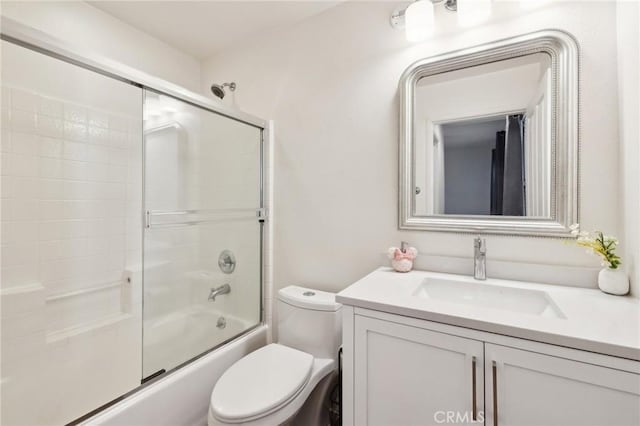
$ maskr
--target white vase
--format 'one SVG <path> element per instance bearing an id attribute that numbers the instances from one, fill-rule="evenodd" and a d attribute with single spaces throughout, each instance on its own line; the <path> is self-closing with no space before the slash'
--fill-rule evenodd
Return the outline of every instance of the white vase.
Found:
<path id="1" fill-rule="evenodd" d="M 598 278 L 598 286 L 602 292 L 614 295 L 626 295 L 629 291 L 629 281 L 628 277 L 624 271 L 620 269 L 603 268 L 599 273 Z"/>

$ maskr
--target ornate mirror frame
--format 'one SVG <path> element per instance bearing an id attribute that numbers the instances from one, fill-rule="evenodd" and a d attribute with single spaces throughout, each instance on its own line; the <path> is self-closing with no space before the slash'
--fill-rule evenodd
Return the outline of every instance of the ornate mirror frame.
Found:
<path id="1" fill-rule="evenodd" d="M 442 231 L 457 232 L 556 237 L 571 237 L 570 226 L 578 222 L 579 87 L 579 48 L 575 39 L 568 33 L 557 30 L 544 30 L 419 60 L 408 67 L 400 78 L 399 187 L 399 229 L 408 230 Z M 419 78 L 522 56 L 546 52 L 551 58 L 553 98 L 552 104 L 551 143 L 552 160 L 551 217 L 547 218 L 536 217 L 449 215 L 418 216 L 414 214 L 414 157 L 415 126 L 414 122 L 415 88 Z"/>

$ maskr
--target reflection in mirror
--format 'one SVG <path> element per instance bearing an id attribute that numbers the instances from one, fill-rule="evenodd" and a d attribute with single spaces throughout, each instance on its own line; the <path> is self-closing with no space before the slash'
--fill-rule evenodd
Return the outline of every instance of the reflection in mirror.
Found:
<path id="1" fill-rule="evenodd" d="M 515 58 L 428 76 L 418 79 L 415 89 L 415 132 L 413 152 L 413 215 L 418 216 L 451 215 L 474 215 L 525 216 L 547 218 L 551 217 L 552 183 L 552 100 L 551 56 L 546 53 L 537 53 Z"/>

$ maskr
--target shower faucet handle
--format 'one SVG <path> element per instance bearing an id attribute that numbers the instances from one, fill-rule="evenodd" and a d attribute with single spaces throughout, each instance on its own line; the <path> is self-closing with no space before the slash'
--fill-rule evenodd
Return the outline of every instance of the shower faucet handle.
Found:
<path id="1" fill-rule="evenodd" d="M 236 264 L 236 260 L 235 256 L 232 251 L 225 249 L 220 254 L 218 258 L 218 265 L 221 271 L 226 274 L 231 274 L 235 270 Z"/>

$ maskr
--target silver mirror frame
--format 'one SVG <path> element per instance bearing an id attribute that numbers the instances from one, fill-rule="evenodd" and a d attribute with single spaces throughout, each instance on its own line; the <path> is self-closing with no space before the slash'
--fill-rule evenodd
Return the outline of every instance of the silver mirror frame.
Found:
<path id="1" fill-rule="evenodd" d="M 577 41 L 568 33 L 557 30 L 544 30 L 447 53 L 417 61 L 407 68 L 400 79 L 399 184 L 399 230 L 415 230 L 553 237 L 571 237 L 570 225 L 578 223 L 579 182 L 578 177 L 579 131 L 579 49 Z M 552 148 L 553 158 L 552 171 L 551 218 L 527 217 L 452 215 L 416 216 L 413 212 L 413 188 L 415 188 L 413 168 L 413 148 L 415 137 L 413 112 L 415 101 L 414 90 L 419 79 L 428 76 L 536 53 L 550 54 L 554 97 L 552 104 Z"/>

